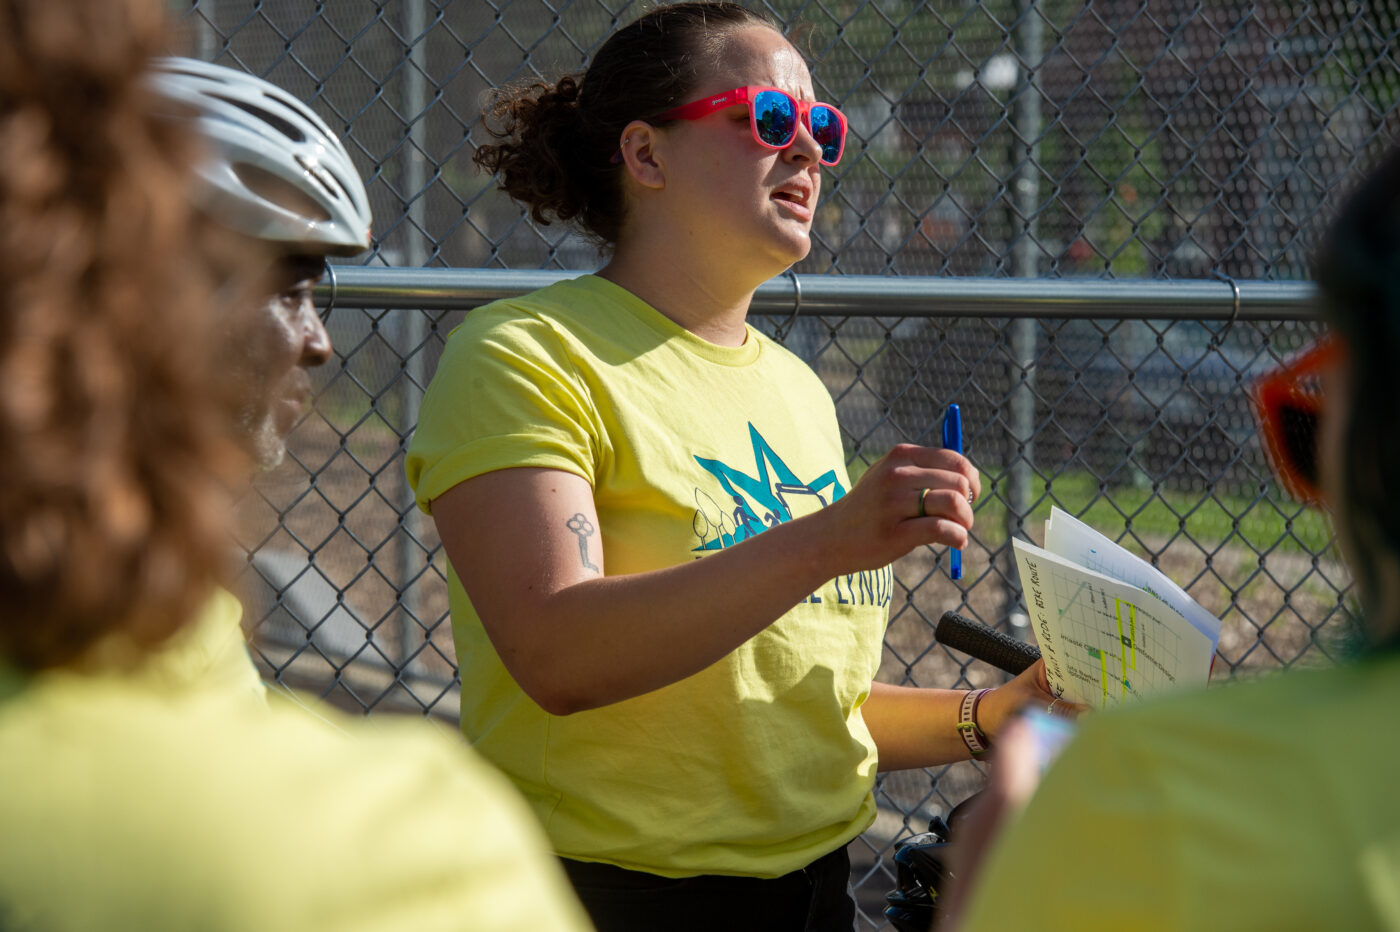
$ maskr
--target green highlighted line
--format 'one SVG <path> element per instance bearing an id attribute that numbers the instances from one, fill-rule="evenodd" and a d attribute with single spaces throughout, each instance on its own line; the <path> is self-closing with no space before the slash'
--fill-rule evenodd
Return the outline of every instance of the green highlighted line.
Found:
<path id="1" fill-rule="evenodd" d="M 1108 679 L 1106 669 L 1106 661 L 1101 651 L 1096 651 L 1100 663 L 1101 671 L 1101 684 L 1103 693 L 1102 700 L 1102 707 L 1107 708 L 1107 683 Z"/>
<path id="2" fill-rule="evenodd" d="M 1129 607 L 1130 631 L 1129 635 L 1130 643 L 1130 667 L 1136 672 L 1136 653 L 1135 648 L 1136 638 L 1135 615 L 1135 606 L 1130 603 Z"/>
<path id="3" fill-rule="evenodd" d="M 1122 672 L 1120 683 L 1126 683 L 1127 677 L 1127 655 L 1129 644 L 1124 638 L 1122 620 L 1122 610 L 1123 604 L 1121 600 L 1115 598 L 1115 616 L 1119 646 L 1120 665 Z M 1123 695 L 1126 696 L 1126 686 L 1123 685 Z M 1130 615 L 1133 607 L 1129 605 Z"/>
<path id="4" fill-rule="evenodd" d="M 1136 672 L 1136 661 L 1135 642 L 1136 638 L 1135 617 L 1135 606 L 1132 602 L 1127 603 L 1115 598 L 1115 617 L 1117 625 L 1117 632 L 1120 644 L 1120 655 L 1122 670 L 1121 680 L 1123 687 L 1123 695 L 1126 699 L 1129 667 Z M 1122 611 L 1125 603 L 1128 609 L 1129 625 L 1128 637 L 1124 637 Z"/>

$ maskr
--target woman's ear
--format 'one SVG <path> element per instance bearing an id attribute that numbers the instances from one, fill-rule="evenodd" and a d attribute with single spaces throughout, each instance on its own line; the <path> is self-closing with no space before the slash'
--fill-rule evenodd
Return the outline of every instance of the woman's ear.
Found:
<path id="1" fill-rule="evenodd" d="M 645 188 L 659 190 L 665 186 L 664 168 L 657 145 L 660 141 L 660 133 L 656 128 L 642 121 L 633 121 L 624 128 L 620 136 L 619 151 L 627 173 L 636 183 Z"/>

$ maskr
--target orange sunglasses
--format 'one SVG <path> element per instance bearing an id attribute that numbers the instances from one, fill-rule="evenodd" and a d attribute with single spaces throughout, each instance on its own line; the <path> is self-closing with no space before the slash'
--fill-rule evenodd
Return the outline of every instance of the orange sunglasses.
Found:
<path id="1" fill-rule="evenodd" d="M 1309 504 L 1319 504 L 1323 498 L 1319 480 L 1318 427 L 1325 400 L 1321 386 L 1321 374 L 1343 359 L 1342 346 L 1332 337 L 1322 337 L 1312 345 L 1255 381 L 1249 388 L 1250 399 L 1265 449 L 1280 484 L 1296 499 Z"/>

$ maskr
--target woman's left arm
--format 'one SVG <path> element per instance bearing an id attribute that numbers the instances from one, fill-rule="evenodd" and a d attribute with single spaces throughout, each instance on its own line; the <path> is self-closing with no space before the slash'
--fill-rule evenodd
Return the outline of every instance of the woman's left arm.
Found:
<path id="1" fill-rule="evenodd" d="M 956 727 L 962 700 L 967 691 L 896 686 L 875 682 L 862 709 L 864 720 L 878 748 L 880 771 L 928 767 L 969 759 L 971 754 Z M 1049 691 L 1043 661 L 1038 661 L 1012 680 L 986 693 L 978 704 L 976 715 L 978 725 L 991 743 L 1011 715 L 1025 704 L 1048 706 L 1055 698 Z M 1073 712 L 1079 708 L 1061 700 L 1057 707 Z"/>

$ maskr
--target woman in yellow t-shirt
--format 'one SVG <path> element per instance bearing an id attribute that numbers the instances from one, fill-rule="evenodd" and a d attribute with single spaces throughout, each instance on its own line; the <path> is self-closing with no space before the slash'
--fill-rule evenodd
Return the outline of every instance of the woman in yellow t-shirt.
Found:
<path id="1" fill-rule="evenodd" d="M 570 220 L 611 254 L 599 273 L 475 310 L 451 337 L 422 409 L 407 466 L 420 505 L 434 516 L 449 558 L 452 618 L 463 682 L 462 727 L 477 749 L 508 773 L 535 808 L 600 929 L 850 929 L 853 917 L 844 847 L 874 819 L 874 772 L 962 760 L 993 738 L 1009 711 L 1024 701 L 1051 702 L 1039 667 L 986 694 L 874 684 L 893 585 L 888 564 L 922 544 L 966 545 L 979 475 L 961 454 L 902 443 L 850 485 L 833 404 L 818 376 L 745 320 L 756 287 L 807 255 L 825 168 L 841 160 L 847 125 L 837 107 L 816 101 L 806 62 L 774 24 L 734 3 L 700 2 L 657 7 L 606 40 L 584 73 L 501 93 L 494 107 L 498 140 L 475 156 L 538 221 Z"/>

